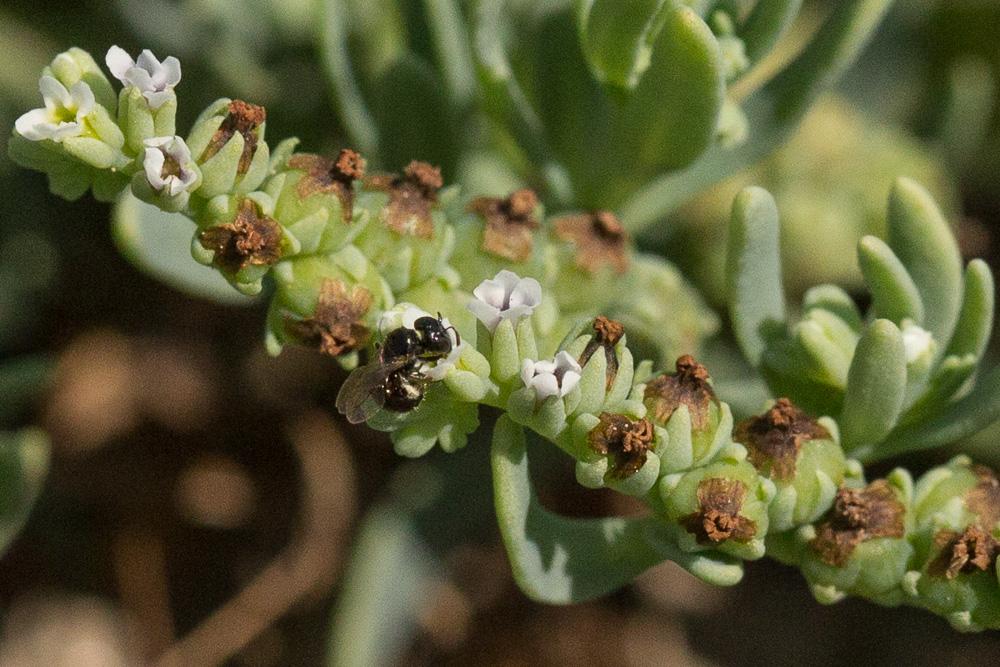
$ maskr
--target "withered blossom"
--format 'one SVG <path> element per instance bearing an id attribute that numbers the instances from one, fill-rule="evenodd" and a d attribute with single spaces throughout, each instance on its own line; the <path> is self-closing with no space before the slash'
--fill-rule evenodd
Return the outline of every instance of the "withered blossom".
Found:
<path id="1" fill-rule="evenodd" d="M 598 348 L 603 348 L 606 360 L 606 389 L 610 389 L 617 375 L 619 364 L 615 347 L 624 335 L 624 326 L 619 322 L 603 316 L 598 316 L 593 323 L 594 334 L 579 357 L 578 362 L 581 367 L 586 365 Z"/>
<path id="2" fill-rule="evenodd" d="M 799 453 L 804 442 L 815 439 L 828 439 L 832 436 L 823 426 L 796 406 L 788 398 L 780 398 L 766 413 L 745 420 L 738 425 L 734 433 L 734 439 L 747 447 L 749 459 L 758 470 L 766 471 L 769 467 L 769 473 L 775 480 L 787 480 L 794 477 Z"/>
<path id="3" fill-rule="evenodd" d="M 481 246 L 482 250 L 507 260 L 518 262 L 526 261 L 532 254 L 534 242 L 533 232 L 541 225 L 534 215 L 538 202 L 536 194 L 531 189 L 519 189 L 510 194 L 507 198 L 477 197 L 468 204 L 467 210 L 479 214 L 485 222 L 485 227 Z"/>
<path id="4" fill-rule="evenodd" d="M 249 265 L 270 265 L 277 262 L 281 254 L 281 226 L 272 218 L 261 215 L 257 205 L 252 199 L 246 198 L 241 203 L 236 216 L 233 222 L 208 228 L 200 232 L 199 241 L 203 247 L 214 252 L 213 264 L 232 275 Z"/>
<path id="5" fill-rule="evenodd" d="M 700 364 L 690 355 L 683 355 L 676 360 L 675 365 L 676 373 L 665 373 L 650 380 L 646 385 L 644 393 L 644 403 L 657 423 L 665 424 L 680 405 L 687 405 L 693 430 L 703 430 L 709 426 L 710 408 L 713 403 L 718 405 L 719 401 L 709 381 L 710 377 L 706 368 Z"/>
<path id="6" fill-rule="evenodd" d="M 353 182 L 364 177 L 366 162 L 360 154 L 350 149 L 341 150 L 336 160 L 323 156 L 312 154 L 297 154 L 288 159 L 288 167 L 305 172 L 296 185 L 296 191 L 300 199 L 304 199 L 314 194 L 334 194 L 340 201 L 344 222 L 350 222 L 353 214 L 354 191 L 352 187 Z"/>
<path id="7" fill-rule="evenodd" d="M 810 547 L 826 564 L 838 567 L 844 566 L 857 546 L 866 540 L 882 537 L 901 538 L 905 533 L 904 518 L 905 508 L 898 499 L 895 491 L 888 481 L 880 478 L 862 489 L 841 488 L 837 493 L 833 506 L 825 518 L 817 527 L 817 535 L 810 543 Z"/>
<path id="8" fill-rule="evenodd" d="M 992 469 L 985 466 L 975 466 L 974 471 L 979 479 L 978 484 L 967 492 L 965 498 L 966 506 L 978 515 L 982 524 L 990 528 L 996 525 L 1000 518 L 1000 480 Z"/>
<path id="9" fill-rule="evenodd" d="M 371 292 L 362 286 L 354 285 L 349 292 L 343 281 L 329 278 L 324 280 L 321 286 L 318 301 L 312 317 L 300 320 L 286 319 L 285 324 L 286 330 L 295 338 L 304 344 L 318 349 L 321 353 L 331 356 L 336 356 L 365 347 L 371 335 L 371 331 L 364 323 L 364 317 L 368 312 L 373 301 Z"/>
<path id="10" fill-rule="evenodd" d="M 266 119 L 266 111 L 264 107 L 248 103 L 241 100 L 232 100 L 228 106 L 228 113 L 212 137 L 201 156 L 199 162 L 203 163 L 221 150 L 236 133 L 242 134 L 244 145 L 237 170 L 237 174 L 245 174 L 249 168 L 257 148 L 258 142 L 258 130 Z"/>
<path id="11" fill-rule="evenodd" d="M 609 267 L 618 274 L 626 273 L 629 264 L 626 248 L 627 235 L 619 220 L 612 212 L 602 210 L 590 213 L 569 215 L 554 219 L 552 223 L 557 237 L 563 240 L 572 241 L 576 247 L 576 265 L 588 273 L 594 273 L 605 267 Z"/>
<path id="12" fill-rule="evenodd" d="M 608 473 L 612 478 L 622 479 L 633 475 L 645 465 L 654 438 L 653 425 L 646 419 L 634 420 L 624 415 L 606 412 L 599 414 L 599 423 L 588 434 L 588 443 L 592 450 L 601 455 L 611 457 L 612 463 Z"/>
<path id="13" fill-rule="evenodd" d="M 382 214 L 384 223 L 398 234 L 415 236 L 421 238 L 432 238 L 434 234 L 434 227 L 431 213 L 433 204 L 437 201 L 437 192 L 444 185 L 440 169 L 425 162 L 413 161 L 404 169 L 403 175 L 379 175 L 368 178 L 365 182 L 366 187 L 387 192 L 389 196 L 389 201 Z"/>
<path id="14" fill-rule="evenodd" d="M 755 536 L 757 529 L 756 522 L 740 514 L 747 492 L 747 487 L 742 481 L 723 478 L 709 478 L 701 481 L 697 489 L 698 511 L 680 519 L 680 523 L 686 531 L 694 535 L 699 544 L 718 544 L 727 540 L 746 543 Z"/>
<path id="15" fill-rule="evenodd" d="M 939 551 L 937 557 L 929 564 L 928 572 L 935 576 L 942 576 L 950 580 L 955 578 L 961 573 L 973 573 L 977 571 L 993 571 L 1000 549 L 1000 543 L 987 531 L 978 525 L 974 524 L 969 526 L 961 533 L 944 530 L 938 532 L 934 538 L 934 545 Z"/>

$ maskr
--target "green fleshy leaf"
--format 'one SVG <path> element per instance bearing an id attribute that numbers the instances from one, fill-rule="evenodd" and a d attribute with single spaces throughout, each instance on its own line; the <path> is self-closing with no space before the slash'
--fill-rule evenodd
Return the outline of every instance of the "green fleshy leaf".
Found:
<path id="1" fill-rule="evenodd" d="M 118 248 L 131 263 L 143 272 L 190 296 L 228 305 L 246 306 L 256 301 L 235 291 L 217 271 L 197 263 L 191 259 L 191 239 L 196 227 L 190 219 L 178 213 L 168 213 L 140 201 L 127 192 L 115 205 L 112 215 L 112 233 Z"/>
<path id="2" fill-rule="evenodd" d="M 906 268 L 920 292 L 924 306 L 925 315 L 923 325 L 942 345 L 951 338 L 958 317 L 962 299 L 962 270 L 960 254 L 952 231 L 936 204 L 926 190 L 911 180 L 900 177 L 895 184 L 890 197 L 888 217 L 888 243 Z"/>
<path id="3" fill-rule="evenodd" d="M 49 442 L 44 433 L 36 429 L 27 429 L 13 433 L 0 433 L 0 555 L 5 551 L 27 520 L 33 505 L 40 491 L 48 470 L 49 460 Z"/>
<path id="4" fill-rule="evenodd" d="M 434 384 L 427 392 L 424 401 L 415 412 L 407 415 L 397 424 L 398 428 L 392 431 L 391 436 L 396 453 L 403 456 L 412 458 L 422 456 L 432 449 L 435 444 L 440 444 L 443 451 L 451 453 L 466 446 L 468 437 L 479 425 L 478 404 L 459 402 L 451 399 L 446 388 L 440 384 Z"/>
<path id="5" fill-rule="evenodd" d="M 896 423 L 903 405 L 906 386 L 906 357 L 901 332 L 891 321 L 881 319 L 873 322 L 859 340 L 849 372 L 844 404 L 839 423 L 845 451 L 850 452 L 861 447 L 879 442 L 888 434 Z"/>
<path id="6" fill-rule="evenodd" d="M 757 366 L 769 341 L 785 328 L 785 300 L 781 277 L 778 210 L 772 196 L 761 188 L 751 187 L 743 190 L 734 201 L 727 252 L 727 287 L 729 295 L 729 309 L 735 335 L 746 358 Z"/>
<path id="7" fill-rule="evenodd" d="M 494 479 L 495 505 L 501 533 L 517 583 L 528 596 L 540 602 L 562 604 L 585 601 L 614 591 L 648 568 L 668 558 L 673 559 L 697 576 L 722 584 L 736 584 L 742 576 L 742 566 L 734 560 L 717 555 L 687 554 L 679 551 L 665 534 L 665 523 L 655 517 L 636 519 L 611 518 L 597 519 L 569 519 L 551 513 L 540 505 L 531 486 L 523 430 L 505 416 L 496 423 L 491 457 Z"/>
<path id="8" fill-rule="evenodd" d="M 973 355 L 977 360 L 981 358 L 992 333 L 994 317 L 994 282 L 992 273 L 988 265 L 980 259 L 970 261 L 965 273 L 963 302 L 954 335 L 947 348 L 946 356 Z"/>
<path id="9" fill-rule="evenodd" d="M 348 50 L 348 35 L 344 23 L 347 17 L 341 0 L 324 0 L 321 9 L 321 50 L 323 62 L 334 92 L 334 96 L 342 122 L 350 134 L 354 144 L 362 153 L 375 154 L 379 145 L 379 131 L 374 119 L 363 99 L 359 85 L 354 73 Z"/>
<path id="10" fill-rule="evenodd" d="M 862 324 L 861 316 L 856 305 L 851 297 L 842 289 L 834 285 L 818 285 L 807 290 L 803 298 L 803 311 L 808 314 L 815 309 L 821 309 L 835 315 L 854 330 L 859 332 Z"/>
<path id="11" fill-rule="evenodd" d="M 337 601 L 328 648 L 328 665 L 335 667 L 361 665 L 390 664 L 402 653 L 416 627 L 420 604 L 424 602 L 432 587 L 436 566 L 433 556 L 420 539 L 412 515 L 396 503 L 382 502 L 371 509 L 362 522 Z"/>
<path id="12" fill-rule="evenodd" d="M 892 4 L 892 0 L 844 0 L 838 2 L 806 48 L 775 78 L 747 99 L 743 105 L 753 130 L 748 140 L 735 149 L 719 145 L 710 148 L 686 170 L 661 175 L 630 196 L 618 209 L 624 226 L 634 233 L 649 225 L 664 219 L 667 214 L 706 188 L 758 161 L 786 139 L 794 129 L 817 97 L 835 83 L 863 49 L 881 20 Z"/>
<path id="13" fill-rule="evenodd" d="M 876 316 L 889 320 L 897 324 L 908 318 L 921 325 L 924 319 L 924 307 L 917 287 L 904 265 L 896 256 L 888 245 L 874 236 L 866 236 L 858 242 L 858 260 L 867 285 L 872 295 L 872 305 Z"/>
<path id="14" fill-rule="evenodd" d="M 578 27 L 582 46 L 592 72 L 598 80 L 613 87 L 632 91 L 650 65 L 653 47 L 670 7 L 666 0 L 579 0 L 577 4 Z"/>
<path id="15" fill-rule="evenodd" d="M 937 413 L 933 418 L 898 428 L 873 452 L 867 453 L 862 457 L 863 461 L 885 458 L 903 453 L 938 447 L 953 443 L 976 433 L 1000 419 L 1000 368 L 995 368 L 980 379 L 970 393 Z"/>
<path id="16" fill-rule="evenodd" d="M 769 53 L 784 33 L 790 28 L 802 5 L 802 0 L 759 0 L 743 24 L 739 29 L 738 34 L 743 41 L 746 54 L 751 63 L 756 63 Z"/>

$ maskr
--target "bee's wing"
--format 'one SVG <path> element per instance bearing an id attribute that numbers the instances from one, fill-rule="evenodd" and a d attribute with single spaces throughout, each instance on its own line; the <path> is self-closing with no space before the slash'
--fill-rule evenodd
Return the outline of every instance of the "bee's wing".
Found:
<path id="1" fill-rule="evenodd" d="M 340 389 L 336 401 L 337 410 L 345 415 L 349 423 L 356 424 L 366 421 L 380 409 L 383 403 L 382 387 L 389 377 L 404 366 L 409 360 L 406 356 L 386 362 L 378 358 L 350 373 Z"/>

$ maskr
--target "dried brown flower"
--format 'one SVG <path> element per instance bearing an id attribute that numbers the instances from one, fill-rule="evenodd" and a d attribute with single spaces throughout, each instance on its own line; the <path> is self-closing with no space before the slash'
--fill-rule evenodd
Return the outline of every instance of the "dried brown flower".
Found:
<path id="1" fill-rule="evenodd" d="M 758 470 L 765 471 L 769 467 L 769 473 L 775 480 L 786 480 L 794 478 L 798 456 L 802 446 L 806 441 L 814 439 L 828 439 L 832 436 L 826 429 L 786 398 L 781 398 L 765 414 L 746 419 L 738 425 L 733 438 L 747 447 L 749 459 Z"/>
<path id="2" fill-rule="evenodd" d="M 980 521 L 985 527 L 992 528 L 1000 519 L 1000 480 L 992 469 L 984 466 L 975 466 L 974 471 L 979 479 L 978 484 L 967 492 L 965 498 L 966 506 L 972 511 L 979 515 Z"/>
<path id="3" fill-rule="evenodd" d="M 281 254 L 281 226 L 272 218 L 261 215 L 257 205 L 252 199 L 246 198 L 241 202 L 236 216 L 232 223 L 210 227 L 200 232 L 199 239 L 202 246 L 214 252 L 213 264 L 230 274 L 235 273 L 249 265 L 270 265 L 277 262 Z"/>
<path id="4" fill-rule="evenodd" d="M 369 340 L 371 331 L 363 322 L 373 300 L 370 290 L 355 284 L 349 292 L 343 281 L 329 278 L 322 282 L 318 301 L 312 317 L 302 320 L 286 319 L 285 326 L 288 333 L 304 344 L 318 349 L 321 353 L 331 356 L 337 356 L 363 347 Z"/>
<path id="5" fill-rule="evenodd" d="M 935 547 L 940 550 L 928 567 L 928 572 L 935 576 L 942 576 L 950 580 L 956 578 L 959 573 L 973 573 L 977 571 L 988 571 L 992 570 L 1000 553 L 1000 543 L 989 532 L 978 525 L 969 525 L 962 533 L 943 530 L 938 532 L 934 538 Z"/>
<path id="6" fill-rule="evenodd" d="M 576 263 L 578 267 L 590 273 L 594 273 L 607 265 L 620 275 L 627 271 L 629 263 L 626 248 L 627 234 L 616 216 L 611 211 L 598 211 L 591 213 L 562 216 L 553 220 L 553 225 L 556 235 L 561 239 L 574 242 L 576 249 Z"/>
<path id="7" fill-rule="evenodd" d="M 510 261 L 521 262 L 525 261 L 531 256 L 534 242 L 533 231 L 539 227 L 539 223 L 533 214 L 538 202 L 536 194 L 531 189 L 521 189 L 512 193 L 505 199 L 486 197 L 475 198 L 468 205 L 467 210 L 477 213 L 484 219 L 485 226 L 481 248 L 485 251 Z"/>
<path id="8" fill-rule="evenodd" d="M 434 226 L 431 214 L 432 206 L 437 200 L 437 193 L 444 183 L 439 169 L 425 162 L 413 161 L 404 169 L 403 175 L 377 175 L 366 179 L 365 184 L 368 188 L 389 192 L 389 202 L 383 213 L 383 219 L 386 225 L 398 234 L 416 236 L 422 238 L 432 238 L 434 234 Z"/>
<path id="9" fill-rule="evenodd" d="M 651 449 L 653 438 L 653 426 L 647 419 L 633 420 L 621 414 L 602 412 L 599 416 L 600 423 L 588 433 L 588 441 L 592 450 L 602 455 L 612 457 L 612 466 L 608 472 L 612 477 L 620 479 L 627 478 L 642 468 L 647 459 L 647 453 Z"/>
<path id="10" fill-rule="evenodd" d="M 697 491 L 699 510 L 680 519 L 680 524 L 690 533 L 695 535 L 698 544 L 718 544 L 730 539 L 739 542 L 747 542 L 755 536 L 757 528 L 756 522 L 740 514 L 747 492 L 747 486 L 741 481 L 722 478 L 708 478 L 700 482 Z"/>
<path id="11" fill-rule="evenodd" d="M 238 174 L 245 174 L 249 168 L 258 144 L 258 129 L 266 119 L 266 111 L 264 107 L 255 105 L 239 100 L 232 100 L 229 104 L 227 114 L 204 150 L 199 161 L 204 162 L 220 151 L 235 133 L 240 133 L 244 140 L 244 145 L 237 171 Z"/>
<path id="12" fill-rule="evenodd" d="M 598 348 L 603 348 L 606 360 L 606 389 L 610 389 L 616 377 L 619 365 L 615 347 L 624 335 L 624 326 L 619 322 L 599 315 L 593 322 L 594 334 L 579 357 L 578 362 L 581 367 L 585 366 Z"/>
<path id="13" fill-rule="evenodd" d="M 342 213 L 344 222 L 350 223 L 353 213 L 354 192 L 352 186 L 353 181 L 363 177 L 366 163 L 360 154 L 350 149 L 342 149 L 336 160 L 313 154 L 297 154 L 288 159 L 288 166 L 305 172 L 296 185 L 296 191 L 300 199 L 304 199 L 316 193 L 335 194 L 341 202 Z"/>
<path id="14" fill-rule="evenodd" d="M 809 543 L 812 550 L 817 553 L 822 561 L 832 566 L 841 567 L 846 564 L 857 545 L 867 540 L 880 537 L 900 538 L 905 533 L 904 518 L 905 508 L 899 500 L 892 486 L 884 479 L 878 479 L 862 489 L 841 488 L 836 495 L 833 506 L 822 523 L 817 526 L 817 536 Z"/>
<path id="15" fill-rule="evenodd" d="M 644 394 L 644 403 L 657 423 L 665 424 L 677 408 L 684 404 L 688 408 L 693 429 L 702 430 L 709 426 L 710 407 L 712 403 L 718 404 L 718 400 L 709 381 L 710 377 L 706 368 L 700 364 L 690 355 L 682 355 L 675 363 L 676 372 L 672 374 L 665 373 L 648 381 Z"/>

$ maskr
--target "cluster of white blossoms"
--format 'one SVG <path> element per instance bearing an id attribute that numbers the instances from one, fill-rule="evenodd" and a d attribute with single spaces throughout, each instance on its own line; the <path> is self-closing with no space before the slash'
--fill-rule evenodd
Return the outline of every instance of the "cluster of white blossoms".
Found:
<path id="1" fill-rule="evenodd" d="M 539 282 L 531 277 L 523 278 L 508 270 L 502 270 L 492 279 L 486 279 L 473 290 L 474 299 L 470 301 L 467 307 L 492 334 L 504 319 L 515 323 L 525 317 L 529 317 L 541 303 L 542 291 Z M 533 389 L 539 401 L 551 396 L 563 397 L 575 388 L 580 381 L 582 370 L 577 361 L 567 351 L 560 351 L 552 360 L 536 360 L 526 359 L 522 361 L 521 376 L 525 386 Z"/>

